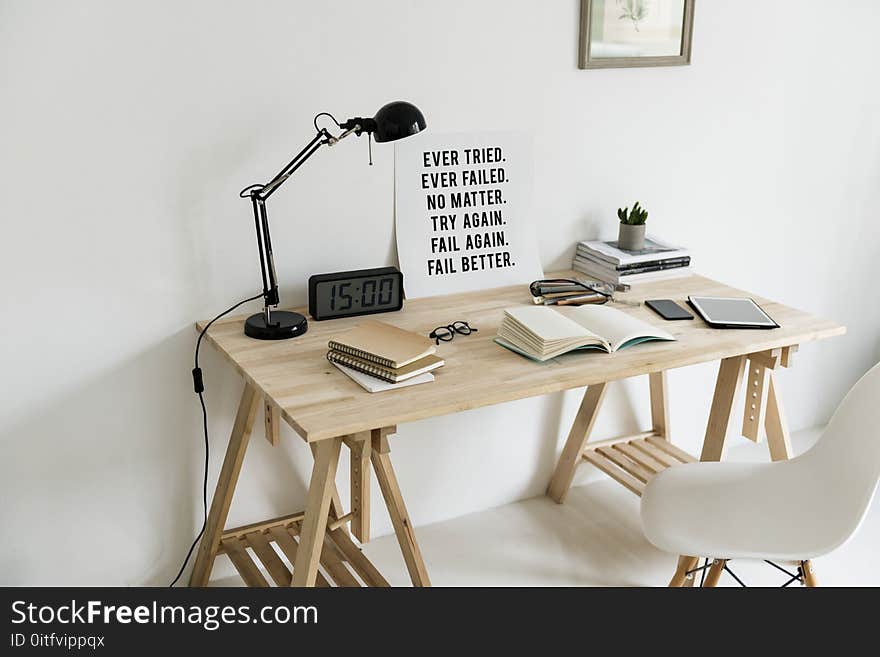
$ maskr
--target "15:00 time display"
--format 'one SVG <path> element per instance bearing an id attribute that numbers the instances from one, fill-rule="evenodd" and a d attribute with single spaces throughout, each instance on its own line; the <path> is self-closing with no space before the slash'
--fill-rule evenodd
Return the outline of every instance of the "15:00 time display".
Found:
<path id="1" fill-rule="evenodd" d="M 321 320 L 347 316 L 352 316 L 400 310 L 403 303 L 402 273 L 393 267 L 371 269 L 315 275 L 309 278 L 309 312 L 315 320 Z"/>

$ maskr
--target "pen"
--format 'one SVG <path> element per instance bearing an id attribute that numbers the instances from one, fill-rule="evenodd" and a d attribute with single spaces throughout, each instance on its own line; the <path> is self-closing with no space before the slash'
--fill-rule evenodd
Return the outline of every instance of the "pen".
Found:
<path id="1" fill-rule="evenodd" d="M 547 299 L 544 301 L 544 305 L 580 305 L 590 303 L 595 303 L 604 301 L 606 297 L 602 295 L 594 293 L 587 294 L 578 296 L 554 299 Z"/>

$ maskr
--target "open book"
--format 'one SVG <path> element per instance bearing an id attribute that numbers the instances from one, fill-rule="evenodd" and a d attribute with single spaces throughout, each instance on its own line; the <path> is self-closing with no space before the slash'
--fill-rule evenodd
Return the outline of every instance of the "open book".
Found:
<path id="1" fill-rule="evenodd" d="M 507 309 L 495 339 L 496 343 L 534 360 L 545 361 L 570 351 L 580 349 L 596 349 L 611 353 L 646 341 L 659 340 L 676 340 L 670 333 L 612 307 L 587 305 L 572 309 L 564 314 L 547 306 L 519 306 Z"/>

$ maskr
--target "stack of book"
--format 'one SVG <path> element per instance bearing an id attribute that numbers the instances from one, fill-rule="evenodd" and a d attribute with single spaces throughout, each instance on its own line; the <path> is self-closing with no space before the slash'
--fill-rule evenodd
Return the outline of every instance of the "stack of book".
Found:
<path id="1" fill-rule="evenodd" d="M 353 380 L 370 392 L 376 392 L 433 381 L 434 377 L 431 371 L 444 365 L 445 361 L 435 355 L 436 348 L 429 338 L 382 322 L 371 320 L 366 321 L 354 328 L 331 339 L 328 344 L 327 359 Z"/>
<path id="2" fill-rule="evenodd" d="M 666 244 L 654 239 L 646 238 L 644 248 L 638 251 L 621 250 L 617 245 L 617 241 L 583 241 L 578 244 L 572 267 L 576 270 L 599 280 L 617 285 L 629 283 L 678 277 L 690 274 L 691 255 L 687 249 Z"/>

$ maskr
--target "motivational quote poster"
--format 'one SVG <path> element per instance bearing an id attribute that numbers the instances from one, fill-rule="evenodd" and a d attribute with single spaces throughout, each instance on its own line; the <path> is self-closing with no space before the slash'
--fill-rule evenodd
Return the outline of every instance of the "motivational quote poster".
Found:
<path id="1" fill-rule="evenodd" d="M 407 296 L 412 298 L 477 290 L 529 282 L 542 277 L 531 215 L 531 144 L 525 136 L 517 133 L 486 132 L 467 134 L 423 134 L 395 143 L 396 233 L 399 259 Z"/>

